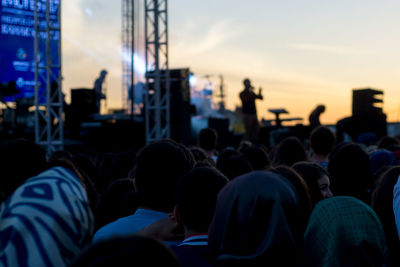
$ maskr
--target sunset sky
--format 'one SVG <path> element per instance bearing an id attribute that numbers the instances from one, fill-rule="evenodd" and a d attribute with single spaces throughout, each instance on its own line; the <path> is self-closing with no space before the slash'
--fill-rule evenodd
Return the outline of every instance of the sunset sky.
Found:
<path id="1" fill-rule="evenodd" d="M 251 79 L 256 87 L 263 87 L 264 100 L 257 103 L 259 117 L 272 118 L 266 109 L 284 107 L 290 112 L 290 116 L 303 117 L 306 124 L 308 115 L 318 103 L 324 103 L 327 109 L 320 119 L 324 123 L 333 123 L 343 117 L 351 115 L 351 89 L 356 88 L 375 88 L 384 90 L 384 110 L 390 121 L 400 121 L 400 34 L 400 1 L 392 0 L 379 1 L 365 0 L 275 0 L 169 0 L 169 59 L 171 68 L 189 67 L 199 78 L 211 74 L 211 81 L 218 85 L 218 75 L 223 74 L 227 90 L 227 108 L 233 108 L 240 103 L 238 95 L 242 88 L 242 80 L 247 77 Z M 107 81 L 109 107 L 122 107 L 121 85 L 121 1 L 97 0 L 63 0 L 63 53 L 64 91 L 69 93 L 70 88 L 91 87 L 100 70 L 104 68 L 110 72 Z M 138 45 L 143 46 L 144 36 L 138 38 Z M 139 27 L 143 27 L 144 20 L 142 15 Z M 200 79 L 199 89 L 206 80 Z M 139 5 L 143 10 L 143 0 Z M 139 34 L 143 35 L 143 30 L 139 30 Z"/>

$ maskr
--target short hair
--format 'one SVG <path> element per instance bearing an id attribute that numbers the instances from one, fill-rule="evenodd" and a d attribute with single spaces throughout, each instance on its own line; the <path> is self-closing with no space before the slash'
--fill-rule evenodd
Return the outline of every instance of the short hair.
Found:
<path id="1" fill-rule="evenodd" d="M 179 182 L 177 188 L 177 208 L 181 216 L 181 220 L 186 227 L 200 233 L 207 233 L 209 225 L 210 224 L 214 214 L 217 196 L 219 191 L 228 183 L 228 179 L 221 173 L 217 169 L 208 167 L 201 167 L 199 168 L 194 168 L 183 177 Z"/>
<path id="2" fill-rule="evenodd" d="M 248 173 L 254 170 L 250 162 L 242 155 L 234 155 L 224 160 L 224 161 L 223 165 L 222 163 L 219 170 L 230 180 L 232 180 L 237 177 L 244 174 Z"/>
<path id="3" fill-rule="evenodd" d="M 251 146 L 242 150 L 241 152 L 243 155 L 249 162 L 254 170 L 265 170 L 269 168 L 270 168 L 271 162 L 270 164 L 270 159 L 267 153 L 261 147 L 254 145 Z"/>
<path id="4" fill-rule="evenodd" d="M 229 159 L 229 158 L 233 156 L 237 156 L 241 154 L 236 150 L 232 148 L 227 148 L 223 150 L 222 151 L 219 155 L 217 159 L 216 166 L 218 170 L 219 168 L 220 172 L 222 168 L 225 163 L 225 161 Z"/>
<path id="5" fill-rule="evenodd" d="M 205 128 L 201 130 L 199 134 L 199 146 L 206 151 L 211 150 L 216 148 L 217 144 L 218 135 L 215 129 L 211 128 Z"/>
<path id="6" fill-rule="evenodd" d="M 370 159 L 368 154 L 364 151 L 360 145 L 353 143 L 345 144 L 336 148 L 331 154 L 328 166 L 328 171 L 330 175 L 332 187 L 334 195 L 339 195 L 352 196 L 360 199 L 367 203 L 369 202 L 369 195 L 368 191 L 371 185 L 370 164 Z"/>
<path id="7" fill-rule="evenodd" d="M 333 131 L 327 127 L 323 126 L 319 126 L 312 131 L 310 137 L 310 143 L 311 147 L 315 154 L 327 156 L 332 150 L 334 146 L 336 141 L 336 137 Z"/>
<path id="8" fill-rule="evenodd" d="M 175 205 L 176 182 L 194 166 L 194 158 L 190 151 L 185 147 L 170 139 L 163 139 L 147 145 L 138 152 L 135 173 L 135 179 L 137 196 L 139 206 L 143 206 L 154 209 L 167 212 L 171 212 Z"/>
<path id="9" fill-rule="evenodd" d="M 96 224 L 96 229 L 99 229 L 105 225 L 114 221 L 120 218 L 131 215 L 136 211 L 137 207 L 137 201 L 132 179 L 119 179 L 112 182 L 99 199 L 95 210 Z"/>
<path id="10" fill-rule="evenodd" d="M 300 140 L 296 137 L 288 137 L 286 138 L 280 142 L 276 148 L 273 160 L 273 162 L 275 166 L 282 165 L 291 166 L 295 163 L 301 161 L 306 161 L 307 159 L 306 151 L 303 145 Z"/>

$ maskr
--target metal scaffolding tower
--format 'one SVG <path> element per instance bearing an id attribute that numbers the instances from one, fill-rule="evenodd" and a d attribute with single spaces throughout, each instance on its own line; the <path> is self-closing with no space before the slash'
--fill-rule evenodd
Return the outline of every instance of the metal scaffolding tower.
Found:
<path id="1" fill-rule="evenodd" d="M 45 147 L 48 155 L 57 150 L 63 149 L 64 140 L 63 125 L 63 104 L 61 58 L 61 0 L 35 0 L 34 20 L 35 75 L 35 140 L 37 144 Z"/>
<path id="2" fill-rule="evenodd" d="M 146 143 L 156 140 L 170 137 L 170 103 L 169 90 L 170 85 L 169 80 L 168 57 L 168 31 L 167 0 L 145 0 L 145 39 L 146 61 L 146 82 L 145 107 Z"/>
<path id="3" fill-rule="evenodd" d="M 133 116 L 134 93 L 133 91 L 134 83 L 134 55 L 135 47 L 134 43 L 135 25 L 135 18 L 134 14 L 135 10 L 134 5 L 134 0 L 122 0 L 122 69 L 123 73 L 122 82 L 122 98 L 123 108 L 126 112 L 130 108 L 129 114 L 130 112 Z M 130 96 L 128 100 L 127 94 Z"/>

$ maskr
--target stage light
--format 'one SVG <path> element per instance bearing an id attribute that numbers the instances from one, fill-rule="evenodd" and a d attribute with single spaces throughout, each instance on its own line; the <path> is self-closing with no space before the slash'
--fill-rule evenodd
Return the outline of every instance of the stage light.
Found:
<path id="1" fill-rule="evenodd" d="M 141 56 L 136 53 L 134 53 L 134 69 L 136 74 L 140 75 L 144 75 L 146 71 L 146 66 L 145 62 Z M 131 59 L 132 61 L 131 54 L 132 56 L 131 52 L 124 49 L 121 50 L 121 55 L 123 62 L 125 62 L 127 64 L 131 64 Z"/>
<path id="2" fill-rule="evenodd" d="M 191 88 L 195 87 L 197 84 L 198 78 L 192 73 L 190 73 L 189 78 L 189 83 Z"/>
<path id="3" fill-rule="evenodd" d="M 134 53 L 134 59 L 135 71 L 137 74 L 144 75 L 146 71 L 146 66 L 145 62 L 142 57 L 141 57 L 136 53 Z"/>

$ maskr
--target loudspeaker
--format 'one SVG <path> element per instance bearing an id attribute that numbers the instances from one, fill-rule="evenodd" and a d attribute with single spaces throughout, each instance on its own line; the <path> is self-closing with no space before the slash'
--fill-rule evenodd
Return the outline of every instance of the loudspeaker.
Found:
<path id="1" fill-rule="evenodd" d="M 80 112 L 82 116 L 86 117 L 97 112 L 96 104 L 95 99 L 95 93 L 93 89 L 79 88 L 81 89 L 71 89 L 71 106 L 76 110 Z"/>
<path id="2" fill-rule="evenodd" d="M 368 88 L 366 89 L 359 89 L 353 90 L 352 124 L 354 135 L 351 137 L 355 138 L 362 133 L 370 132 L 374 133 L 379 137 L 385 136 L 387 133 L 387 129 L 386 114 L 384 114 L 381 107 L 375 106 L 375 103 L 383 103 L 382 99 L 376 96 L 383 96 L 383 91 Z"/>

